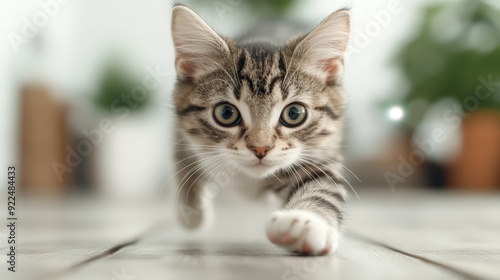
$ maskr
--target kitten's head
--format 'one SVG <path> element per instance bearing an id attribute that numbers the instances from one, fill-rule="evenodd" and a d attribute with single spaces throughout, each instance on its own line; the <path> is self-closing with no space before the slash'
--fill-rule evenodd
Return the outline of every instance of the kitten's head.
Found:
<path id="1" fill-rule="evenodd" d="M 295 164 L 325 157 L 325 152 L 337 152 L 342 134 L 341 116 L 344 109 L 345 99 L 340 83 L 343 73 L 343 59 L 349 39 L 350 18 L 349 11 L 341 10 L 333 13 L 308 34 L 292 40 L 284 46 L 277 46 L 267 43 L 238 43 L 220 36 L 209 27 L 196 13 L 184 6 L 178 5 L 173 9 L 172 32 L 176 56 L 176 69 L 178 77 L 174 97 L 180 128 L 199 153 L 219 157 L 213 160 L 212 164 L 223 162 L 231 163 L 243 172 L 254 177 L 263 178 L 278 170 L 285 170 Z"/>

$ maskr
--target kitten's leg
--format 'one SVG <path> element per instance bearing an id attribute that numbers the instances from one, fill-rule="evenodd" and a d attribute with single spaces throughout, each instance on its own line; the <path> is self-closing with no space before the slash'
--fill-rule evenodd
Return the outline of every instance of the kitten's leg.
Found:
<path id="1" fill-rule="evenodd" d="M 198 157 L 186 151 L 178 151 L 175 155 L 177 164 L 176 166 L 177 178 L 176 205 L 177 218 L 182 225 L 188 229 L 197 229 L 203 227 L 207 227 L 211 225 L 213 218 L 213 214 L 211 198 L 203 193 L 205 183 L 203 170 L 199 168 L 199 164 L 197 163 Z"/>
<path id="2" fill-rule="evenodd" d="M 317 255 L 327 254 L 336 250 L 338 245 L 339 232 L 344 216 L 346 192 L 338 181 L 334 182 L 330 176 L 320 176 L 313 178 L 305 178 L 304 182 L 290 187 L 289 191 L 282 210 L 274 212 L 266 224 L 266 232 L 269 240 L 276 245 L 283 247 L 292 252 L 296 252 L 304 254 Z"/>

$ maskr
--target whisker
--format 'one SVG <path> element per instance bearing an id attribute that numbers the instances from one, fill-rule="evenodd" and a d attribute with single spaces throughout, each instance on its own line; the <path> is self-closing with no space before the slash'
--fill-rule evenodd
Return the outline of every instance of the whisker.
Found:
<path id="1" fill-rule="evenodd" d="M 310 156 L 316 156 L 324 159 L 328 161 L 330 161 L 341 166 L 351 173 L 359 182 L 363 182 L 362 181 L 358 176 L 354 174 L 351 170 L 341 163 L 331 158 L 326 157 L 321 155 L 315 154 L 307 154 Z M 305 153 L 304 153 L 304 154 L 308 155 Z"/>
<path id="2" fill-rule="evenodd" d="M 162 172 L 163 173 L 164 173 L 172 169 L 179 164 L 184 161 L 191 158 L 200 156 L 204 155 L 213 154 L 211 153 L 221 152 L 219 151 L 211 151 L 209 152 L 201 153 L 187 157 L 186 157 L 179 161 L 175 163 L 169 168 Z M 177 173 L 173 175 L 169 178 L 170 179 L 177 174 Z"/>
<path id="3" fill-rule="evenodd" d="M 188 182 L 190 178 L 196 174 L 201 168 L 203 168 L 209 164 L 214 163 L 212 162 L 217 162 L 218 158 L 216 158 L 222 155 L 217 155 L 207 159 L 202 159 L 199 161 L 207 160 L 207 162 L 203 163 L 188 171 L 186 175 L 183 177 L 179 183 L 180 186 L 178 188 L 174 200 L 175 198 L 176 204 L 176 210 L 178 206 L 179 197 L 183 187 Z M 185 177 L 189 175 L 189 177 Z M 187 197 L 185 198 L 188 198 L 188 194 Z"/>
<path id="4" fill-rule="evenodd" d="M 330 177 L 332 176 L 328 174 L 322 169 L 318 167 L 320 166 L 318 166 L 312 162 L 306 159 L 305 160 L 310 164 L 317 168 L 327 177 L 329 181 L 333 183 L 339 192 L 339 193 L 342 197 L 348 208 L 350 208 L 349 204 L 348 204 L 347 200 L 342 193 L 342 191 L 335 180 L 333 180 L 335 179 Z M 326 190 L 325 188 L 324 190 Z"/>
<path id="5" fill-rule="evenodd" d="M 202 167 L 203 169 L 203 170 L 195 179 L 188 188 L 187 193 L 186 199 L 189 199 L 189 192 L 196 181 L 203 175 L 203 178 L 207 176 L 209 174 L 205 175 L 204 175 L 207 172 L 211 173 L 209 171 L 210 168 L 206 168 L 208 167 L 212 167 L 212 164 L 213 162 L 206 164 Z M 224 164 L 225 160 L 229 159 L 227 157 L 222 160 L 217 160 L 215 163 L 214 170 L 211 171 L 214 171 L 219 166 L 223 164 Z M 189 178 L 188 179 L 189 181 Z"/>
<path id="6" fill-rule="evenodd" d="M 174 177 L 179 173 L 186 169 L 187 168 L 202 161 L 204 159 L 199 159 L 189 164 L 183 168 L 179 170 L 174 174 L 168 178 L 162 187 L 160 193 L 162 193 L 167 183 Z M 212 153 L 216 153 L 214 152 L 209 152 Z M 176 165 L 178 164 L 177 162 Z M 183 160 L 185 160 L 184 158 Z"/>
<path id="7" fill-rule="evenodd" d="M 347 179 L 338 172 L 336 170 L 332 169 L 333 172 L 337 173 L 337 175 L 341 177 L 349 186 L 352 190 L 358 199 L 360 199 L 359 195 L 357 193 L 354 188 Z M 313 158 L 309 158 L 309 159 L 314 161 L 318 163 L 326 166 L 325 164 Z"/>

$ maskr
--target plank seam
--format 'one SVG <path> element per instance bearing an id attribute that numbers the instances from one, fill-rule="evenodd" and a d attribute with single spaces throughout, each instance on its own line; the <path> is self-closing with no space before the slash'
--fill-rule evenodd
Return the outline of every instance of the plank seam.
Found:
<path id="1" fill-rule="evenodd" d="M 353 231 L 350 231 L 348 235 L 349 235 L 356 239 L 370 243 L 374 245 L 380 246 L 387 249 L 406 256 L 416 259 L 448 271 L 467 279 L 480 280 L 485 278 L 479 276 L 452 266 L 420 255 L 408 252 L 371 238 Z"/>

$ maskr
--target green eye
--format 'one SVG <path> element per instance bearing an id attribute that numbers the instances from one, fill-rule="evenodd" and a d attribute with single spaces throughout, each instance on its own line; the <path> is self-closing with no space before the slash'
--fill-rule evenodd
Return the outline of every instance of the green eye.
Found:
<path id="1" fill-rule="evenodd" d="M 225 103 L 215 106 L 213 113 L 213 116 L 215 120 L 218 124 L 222 126 L 229 127 L 237 125 L 240 123 L 241 119 L 239 112 L 236 107 L 228 103 Z"/>
<path id="2" fill-rule="evenodd" d="M 302 105 L 298 103 L 293 103 L 284 108 L 280 119 L 282 124 L 288 127 L 296 127 L 300 125 L 305 121 L 307 116 L 307 112 L 306 108 Z"/>

